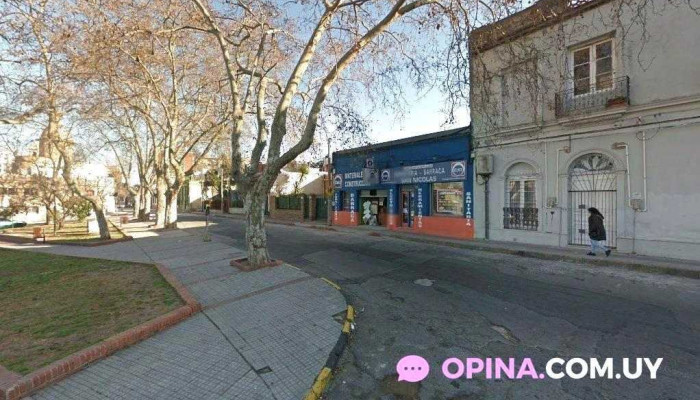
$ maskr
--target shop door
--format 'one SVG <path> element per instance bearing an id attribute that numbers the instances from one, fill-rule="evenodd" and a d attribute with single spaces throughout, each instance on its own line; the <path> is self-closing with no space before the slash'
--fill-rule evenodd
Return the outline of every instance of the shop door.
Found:
<path id="1" fill-rule="evenodd" d="M 328 200 L 325 198 L 321 197 L 317 197 L 316 200 L 315 214 L 315 218 L 318 220 L 323 220 L 327 219 L 328 204 Z"/>
<path id="2" fill-rule="evenodd" d="M 409 227 L 413 227 L 413 218 L 415 214 L 415 190 L 411 189 L 402 189 L 401 194 L 401 209 L 402 221 L 402 226 Z"/>

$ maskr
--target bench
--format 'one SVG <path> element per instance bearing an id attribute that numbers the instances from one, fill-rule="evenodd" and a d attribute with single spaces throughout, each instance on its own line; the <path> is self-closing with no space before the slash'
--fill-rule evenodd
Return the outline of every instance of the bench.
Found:
<path id="1" fill-rule="evenodd" d="M 43 239 L 44 244 L 46 241 L 46 236 L 44 228 L 40 227 L 37 227 L 33 228 L 33 239 L 35 240 L 40 238 L 44 238 Z"/>

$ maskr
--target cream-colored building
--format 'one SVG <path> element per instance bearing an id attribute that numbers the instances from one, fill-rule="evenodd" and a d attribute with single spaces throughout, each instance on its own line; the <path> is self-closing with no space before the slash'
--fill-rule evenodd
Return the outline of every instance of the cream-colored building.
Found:
<path id="1" fill-rule="evenodd" d="M 585 1 L 541 0 L 520 13 L 474 31 L 470 37 L 471 69 L 471 97 L 475 166 L 475 218 L 478 238 L 562 246 L 589 245 L 586 208 L 595 206 L 604 214 L 609 246 L 624 252 L 700 260 L 700 99 L 700 0 L 673 2 L 655 0 L 640 9 L 636 0 L 591 0 Z"/>

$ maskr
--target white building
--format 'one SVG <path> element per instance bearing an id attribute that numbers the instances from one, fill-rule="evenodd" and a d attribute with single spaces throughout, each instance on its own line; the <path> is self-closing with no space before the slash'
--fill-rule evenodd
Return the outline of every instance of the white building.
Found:
<path id="1" fill-rule="evenodd" d="M 620 251 L 700 260 L 700 174 L 700 49 L 700 0 L 684 2 L 653 1 L 639 11 L 636 0 L 541 0 L 518 14 L 474 31 L 470 37 L 471 67 L 471 97 L 475 158 L 475 216 L 477 237 L 558 246 L 588 245 L 586 208 L 595 206 L 604 214 L 609 245 Z"/>
<path id="2" fill-rule="evenodd" d="M 309 167 L 307 172 L 302 174 L 301 172 L 293 170 L 283 169 L 281 170 L 272 187 L 271 192 L 272 195 L 289 195 L 298 194 L 324 196 L 324 183 L 327 173 L 317 168 Z"/>
<path id="3" fill-rule="evenodd" d="M 105 213 L 112 213 L 116 212 L 116 183 L 107 166 L 99 163 L 87 163 L 79 165 L 74 172 L 77 181 L 85 186 L 86 190 L 101 198 Z"/>

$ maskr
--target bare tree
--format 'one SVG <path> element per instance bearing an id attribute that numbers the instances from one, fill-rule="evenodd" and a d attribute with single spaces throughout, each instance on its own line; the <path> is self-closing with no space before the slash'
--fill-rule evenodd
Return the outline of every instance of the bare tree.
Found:
<path id="1" fill-rule="evenodd" d="M 447 14 L 453 15 L 454 3 L 435 0 L 400 0 L 392 2 L 357 0 L 330 0 L 322 2 L 303 2 L 295 4 L 293 12 L 268 1 L 228 2 L 230 9 L 214 8 L 205 0 L 192 0 L 202 16 L 203 24 L 198 28 L 211 34 L 220 52 L 230 90 L 234 120 L 231 131 L 232 149 L 232 176 L 237 185 L 245 194 L 245 210 L 247 218 L 246 238 L 249 262 L 254 266 L 262 266 L 270 261 L 264 224 L 264 204 L 271 187 L 283 167 L 311 147 L 324 117 L 332 116 L 333 106 L 349 98 L 342 88 L 358 89 L 360 85 L 374 86 L 373 92 L 381 91 L 381 85 L 368 71 L 380 69 L 387 82 L 391 83 L 392 70 L 405 52 L 402 41 L 406 37 L 405 30 L 425 26 L 427 31 L 445 23 Z M 256 129 L 252 149 L 244 146 L 244 120 L 248 112 L 254 112 Z M 390 97 L 400 101 L 402 88 L 389 84 Z"/>
<path id="2" fill-rule="evenodd" d="M 202 32 L 180 28 L 190 23 L 191 2 L 153 2 L 145 5 L 128 2 L 115 2 L 106 6 L 94 7 L 89 10 L 90 26 L 84 34 L 87 41 L 93 44 L 85 54 L 86 73 L 91 74 L 108 89 L 106 101 L 112 115 L 117 108 L 121 119 L 118 125 L 126 126 L 139 173 L 140 185 L 145 204 L 145 189 L 151 186 L 150 171 L 154 174 L 157 200 L 156 225 L 169 228 L 177 225 L 177 197 L 187 177 L 208 154 L 230 121 L 229 102 L 224 88 L 222 71 L 218 67 L 216 50 L 198 47 Z"/>
<path id="3" fill-rule="evenodd" d="M 30 110 L 18 113 L 23 117 L 10 122 L 21 122 L 31 116 L 39 117 L 42 121 L 43 127 L 40 143 L 40 156 L 56 159 L 60 157 L 62 161 L 61 174 L 71 192 L 90 202 L 95 212 L 100 230 L 100 238 L 110 239 L 108 226 L 101 199 L 84 191 L 73 175 L 75 164 L 73 142 L 63 127 L 66 116 L 75 111 L 77 95 L 75 91 L 75 66 L 70 57 L 70 42 L 76 31 L 69 5 L 54 1 L 44 0 L 15 1 L 4 2 L 2 6 L 2 19 L 9 19 L 7 35 L 2 36 L 10 45 L 7 57 L 12 63 L 21 66 L 19 73 L 12 77 L 19 87 L 18 93 Z"/>

